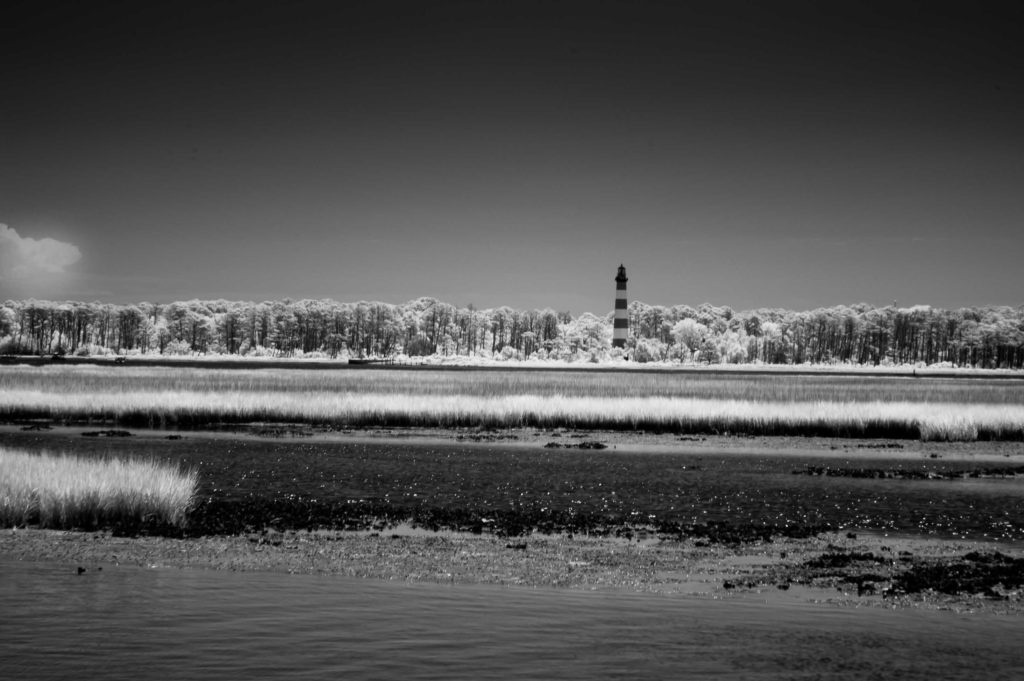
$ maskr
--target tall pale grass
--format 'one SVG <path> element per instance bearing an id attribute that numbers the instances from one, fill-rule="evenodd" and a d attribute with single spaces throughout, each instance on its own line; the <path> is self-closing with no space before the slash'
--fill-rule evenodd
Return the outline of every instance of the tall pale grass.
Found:
<path id="1" fill-rule="evenodd" d="M 562 427 L 679 432 L 727 432 L 772 435 L 790 434 L 861 437 L 919 437 L 928 440 L 1024 439 L 1024 406 L 911 402 L 854 402 L 832 401 L 784 402 L 663 397 L 590 397 L 555 395 L 508 395 L 495 397 L 347 392 L 137 391 L 79 394 L 31 390 L 13 390 L 0 394 L 0 418 L 16 416 L 61 419 L 91 419 L 157 427 L 232 422 L 280 421 L 359 426 L 479 427 Z"/>
<path id="2" fill-rule="evenodd" d="M 114 526 L 130 526 L 146 522 L 182 526 L 196 493 L 199 475 L 194 471 L 182 472 L 172 467 L 148 460 L 107 458 L 103 459 L 86 459 L 66 455 L 34 454 L 0 447 L 0 526 L 35 526 L 60 529 L 93 529 Z"/>
<path id="3" fill-rule="evenodd" d="M 815 375 L 793 376 L 775 375 L 549 370 L 347 370 L 325 371 L 286 369 L 235 370 L 168 367 L 110 367 L 56 365 L 37 367 L 0 367 L 0 392 L 23 389 L 73 393 L 141 391 L 254 392 L 337 392 L 443 396 L 462 395 L 489 397 L 524 395 L 590 397 L 666 397 L 783 402 L 938 402 L 968 404 L 1024 404 L 1024 379 L 933 378 Z"/>

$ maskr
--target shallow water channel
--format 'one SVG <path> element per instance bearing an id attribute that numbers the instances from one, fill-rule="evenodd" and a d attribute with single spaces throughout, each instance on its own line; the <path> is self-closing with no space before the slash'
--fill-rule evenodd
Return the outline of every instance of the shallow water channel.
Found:
<path id="1" fill-rule="evenodd" d="M 839 608 L 781 599 L 769 602 L 753 599 L 714 600 L 660 595 L 394 583 L 300 575 L 109 567 L 79 575 L 72 566 L 14 563 L 0 559 L 0 599 L 5 615 L 0 621 L 0 667 L 9 679 L 193 679 L 254 678 L 465 679 L 724 678 L 791 679 L 798 678 L 1019 679 L 1024 673 L 1024 658 L 1019 649 L 1020 618 L 919 611 Z"/>

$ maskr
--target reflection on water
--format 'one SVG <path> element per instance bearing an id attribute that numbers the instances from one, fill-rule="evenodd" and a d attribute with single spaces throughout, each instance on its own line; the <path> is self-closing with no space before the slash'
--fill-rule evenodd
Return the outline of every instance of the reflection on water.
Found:
<path id="1" fill-rule="evenodd" d="M 1019 652 L 1019 618 L 863 609 L 843 609 L 791 601 L 709 600 L 658 595 L 392 583 L 286 574 L 247 574 L 111 567 L 78 575 L 73 566 L 26 564 L 0 560 L 0 664 L 7 679 L 397 678 L 410 679 L 658 678 L 701 677 L 777 679 L 801 678 L 1018 679 L 1024 672 L 1024 656 Z"/>

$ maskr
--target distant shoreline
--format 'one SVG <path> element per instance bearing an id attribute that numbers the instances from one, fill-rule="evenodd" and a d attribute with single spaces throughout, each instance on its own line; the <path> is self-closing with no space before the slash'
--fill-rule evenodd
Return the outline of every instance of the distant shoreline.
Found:
<path id="1" fill-rule="evenodd" d="M 521 371 L 525 372 L 568 371 L 620 373 L 649 373 L 762 376 L 811 376 L 958 379 L 993 379 L 1024 380 L 1024 371 L 1005 369 L 938 368 L 899 366 L 885 367 L 870 365 L 801 365 L 725 364 L 703 365 L 689 364 L 613 362 L 602 363 L 519 360 L 467 362 L 463 358 L 453 362 L 405 359 L 353 362 L 347 359 L 263 358 L 234 357 L 221 355 L 195 356 L 131 355 L 87 357 L 66 356 L 2 355 L 0 365 L 47 366 L 51 365 L 96 366 L 116 368 L 122 366 L 214 369 L 283 369 L 333 371 L 339 370 L 384 371 L 423 371 L 484 372 Z"/>

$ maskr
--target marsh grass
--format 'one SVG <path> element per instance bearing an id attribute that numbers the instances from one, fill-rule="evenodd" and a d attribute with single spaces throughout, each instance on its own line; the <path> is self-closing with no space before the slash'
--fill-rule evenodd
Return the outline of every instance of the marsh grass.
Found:
<path id="1" fill-rule="evenodd" d="M 523 395 L 589 397 L 660 397 L 741 400 L 761 402 L 942 402 L 968 404 L 1024 404 L 1024 379 L 959 378 L 931 378 L 817 375 L 762 375 L 739 372 L 731 374 L 565 370 L 447 370 L 443 369 L 389 370 L 202 369 L 169 367 L 144 367 L 52 366 L 0 366 L 0 391 L 22 389 L 78 393 L 138 391 L 164 391 L 306 393 L 365 393 L 438 396 L 461 395 L 488 397 Z"/>
<path id="2" fill-rule="evenodd" d="M 56 529 L 134 528 L 147 525 L 158 526 L 163 525 L 182 526 L 197 491 L 198 475 L 195 471 L 182 472 L 175 468 L 151 460 L 110 458 L 88 459 L 64 455 L 36 454 L 0 448 L 0 526 L 33 526 Z"/>
<path id="3" fill-rule="evenodd" d="M 185 368 L 16 367 L 0 371 L 0 419 L 37 418 L 110 422 L 135 427 L 200 427 L 218 423 L 299 422 L 327 426 L 537 428 L 558 427 L 696 433 L 920 438 L 927 440 L 1024 440 L 1024 381 L 1013 380 L 806 376 L 717 376 L 684 374 L 562 371 L 374 371 L 208 370 Z"/>
<path id="4" fill-rule="evenodd" d="M 513 395 L 498 397 L 309 392 L 305 393 L 149 391 L 87 394 L 59 394 L 40 391 L 14 391 L 0 395 L 0 416 L 103 421 L 138 427 L 196 427 L 214 423 L 297 422 L 331 426 L 428 427 L 453 428 L 559 428 L 638 430 L 678 433 L 739 433 L 755 435 L 794 435 L 921 438 L 928 440 L 1024 440 L 1024 407 L 1003 405 L 963 405 L 944 403 L 876 402 L 770 402 L 659 397 L 637 398 Z"/>

